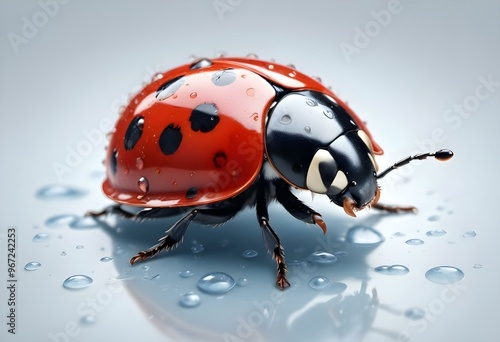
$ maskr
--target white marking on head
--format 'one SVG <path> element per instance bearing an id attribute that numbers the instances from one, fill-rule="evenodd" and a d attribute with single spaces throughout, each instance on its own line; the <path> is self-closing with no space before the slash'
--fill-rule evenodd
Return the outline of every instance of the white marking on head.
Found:
<path id="1" fill-rule="evenodd" d="M 376 172 L 378 173 L 379 167 L 378 169 L 378 165 L 375 160 L 372 154 L 370 153 L 368 153 L 369 158 L 373 164 L 375 171 Z"/>
<path id="2" fill-rule="evenodd" d="M 373 145 L 368 135 L 362 130 L 358 130 L 357 133 L 358 135 L 361 139 L 366 145 L 373 154 Z"/>
<path id="3" fill-rule="evenodd" d="M 306 185 L 308 189 L 314 192 L 323 194 L 327 193 L 327 189 L 324 184 L 320 173 L 319 166 L 320 162 L 334 162 L 332 155 L 328 151 L 323 149 L 319 149 L 315 154 L 309 166 L 306 179 Z"/>
<path id="4" fill-rule="evenodd" d="M 358 135 L 368 148 L 370 152 L 368 155 L 373 164 L 375 171 L 378 172 L 378 165 L 375 160 L 373 156 L 373 151 L 374 153 L 373 146 L 373 145 L 368 135 L 362 130 L 358 130 Z"/>
<path id="5" fill-rule="evenodd" d="M 348 180 L 346 176 L 343 172 L 339 170 L 330 186 L 328 193 L 331 195 L 336 195 L 346 188 L 348 184 Z"/>
<path id="6" fill-rule="evenodd" d="M 264 162 L 263 166 L 263 170 L 264 178 L 265 179 L 269 181 L 281 178 L 274 168 L 271 166 L 269 162 Z"/>

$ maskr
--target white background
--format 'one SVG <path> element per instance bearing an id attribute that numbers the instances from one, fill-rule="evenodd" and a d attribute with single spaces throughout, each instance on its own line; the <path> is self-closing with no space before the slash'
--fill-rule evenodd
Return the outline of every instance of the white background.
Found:
<path id="1" fill-rule="evenodd" d="M 319 270 L 333 280 L 348 284 L 345 296 L 359 290 L 362 279 L 368 282 L 368 292 L 377 289 L 380 306 L 373 322 L 358 317 L 345 340 L 390 341 L 409 338 L 413 341 L 495 341 L 498 328 L 500 300 L 498 289 L 500 231 L 497 218 L 500 87 L 500 3 L 496 1 L 262 1 L 65 1 L 0 1 L 0 143 L 2 154 L 0 237 L 0 334 L 2 341 L 87 341 L 108 338 L 121 341 L 180 339 L 221 340 L 224 333 L 245 340 L 303 340 L 305 335 L 317 340 L 340 340 L 321 308 L 306 310 L 302 323 L 284 324 L 294 311 L 322 299 L 303 281 L 283 293 L 284 304 L 271 308 L 272 322 L 258 325 L 248 339 L 237 335 L 238 317 L 248 318 L 252 312 L 259 312 L 253 303 L 269 300 L 273 293 L 274 265 L 265 254 L 253 213 L 249 212 L 215 231 L 195 225 L 188 233 L 185 244 L 169 257 L 155 259 L 148 270 L 127 267 L 129 255 L 152 244 L 173 221 L 167 220 L 159 224 L 117 223 L 131 233 L 123 237 L 100 228 L 82 230 L 46 227 L 43 222 L 57 214 L 81 215 L 88 209 L 96 210 L 110 203 L 100 192 L 104 140 L 95 144 L 84 135 L 117 120 L 117 108 L 153 74 L 188 62 L 191 55 L 212 57 L 222 51 L 239 57 L 251 53 L 285 64 L 291 63 L 307 74 L 319 76 L 362 117 L 386 152 L 379 162 L 383 167 L 411 153 L 440 148 L 452 148 L 457 156 L 445 165 L 434 161 L 416 164 L 381 182 L 384 203 L 416 204 L 420 210 L 418 215 L 384 216 L 372 211 L 355 220 L 317 196 L 311 204 L 325 215 L 330 230 L 326 239 L 316 230 L 290 219 L 282 207 L 271 207 L 272 221 L 284 243 L 289 261 L 302 258 L 322 247 L 321 240 L 342 238 L 348 228 L 360 223 L 369 224 L 385 235 L 386 242 L 370 250 L 353 249 L 333 267 Z M 177 306 L 178 294 L 196 290 L 195 282 L 203 273 L 216 270 L 250 278 L 250 284 L 219 299 L 204 294 L 199 308 L 187 309 Z M 9 226 L 17 226 L 17 335 L 6 333 L 7 304 L 6 233 Z M 439 265 L 458 266 L 466 275 L 453 295 L 442 285 L 433 284 L 423 277 L 426 270 Z M 40 187 L 60 183 L 85 189 L 88 195 L 75 200 L 43 201 L 34 196 Z M 66 276 L 83 273 L 94 277 L 94 285 L 79 292 L 61 288 Z M 411 269 L 406 276 L 387 276 L 372 272 L 374 267 L 385 264 L 404 264 Z M 400 314 L 413 305 L 429 310 L 425 319 L 415 324 Z M 54 166 L 66 163 L 69 154 L 83 144 L 91 148 L 63 172 Z M 93 309 L 96 324 L 80 324 L 81 310 L 89 310 L 92 300 L 99 305 Z M 206 251 L 193 257 L 189 245 L 193 239 L 204 242 Z M 50 232 L 51 240 L 38 245 L 30 240 L 37 232 Z M 198 272 L 186 282 L 180 282 L 177 272 L 188 267 Z M 442 228 L 449 233 L 437 240 L 425 236 L 426 230 Z M 250 262 L 238 255 L 245 249 L 255 249 L 260 255 Z M 25 263 L 38 260 L 43 266 L 35 272 L 23 271 Z M 424 246 L 408 246 L 403 242 L 412 237 L 424 239 Z M 116 259 L 110 263 L 100 263 L 99 258 L 108 254 Z M 473 229 L 478 236 L 466 239 L 461 235 Z M 142 271 L 149 277 L 160 274 L 156 282 L 144 280 Z M 231 241 L 226 250 L 218 247 L 223 239 Z M 480 80 L 492 80 L 489 91 Z M 426 220 L 433 215 L 440 215 L 438 222 Z M 394 232 L 404 232 L 407 237 L 395 238 Z M 118 226 L 110 219 L 111 232 Z M 119 246 L 125 255 L 116 254 Z"/>

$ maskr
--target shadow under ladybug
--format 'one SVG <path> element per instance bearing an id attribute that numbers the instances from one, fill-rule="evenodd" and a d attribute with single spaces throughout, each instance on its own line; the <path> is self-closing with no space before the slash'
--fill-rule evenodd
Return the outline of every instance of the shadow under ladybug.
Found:
<path id="1" fill-rule="evenodd" d="M 106 214 L 117 214 L 130 219 L 152 219 L 183 215 L 156 244 L 132 257 L 130 264 L 152 257 L 161 251 L 173 248 L 181 241 L 191 221 L 216 226 L 226 222 L 247 207 L 255 208 L 267 251 L 272 254 L 277 264 L 277 285 L 282 289 L 289 286 L 283 246 L 270 224 L 268 205 L 275 200 L 297 219 L 310 224 L 317 224 L 326 234 L 326 226 L 321 214 L 303 203 L 292 192 L 293 188 L 324 194 L 352 217 L 356 211 L 369 207 L 390 212 L 414 212 L 414 207 L 389 206 L 379 203 L 380 191 L 377 181 L 392 171 L 415 160 L 421 160 L 432 157 L 442 161 L 450 159 L 454 152 L 447 150 L 408 156 L 380 173 L 374 156 L 383 153 L 364 124 L 351 109 L 332 92 L 316 80 L 288 67 L 274 63 L 245 58 L 219 58 L 199 60 L 164 73 L 136 95 L 117 122 L 106 157 L 107 177 L 103 184 L 104 193 L 117 203 L 97 212 L 87 213 L 96 218 Z M 135 215 L 123 210 L 120 203 L 144 208 Z"/>

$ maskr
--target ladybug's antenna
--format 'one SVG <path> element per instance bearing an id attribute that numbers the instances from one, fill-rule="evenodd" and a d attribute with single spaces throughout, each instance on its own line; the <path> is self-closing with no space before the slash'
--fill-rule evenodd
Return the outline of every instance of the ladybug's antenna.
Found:
<path id="1" fill-rule="evenodd" d="M 433 157 L 440 161 L 446 161 L 452 158 L 454 154 L 451 150 L 446 149 L 442 149 L 432 153 L 422 153 L 411 156 L 401 160 L 394 164 L 390 167 L 383 171 L 379 173 L 376 177 L 378 179 L 385 177 L 389 173 L 396 169 L 409 163 L 414 160 L 423 160 L 429 157 Z"/>

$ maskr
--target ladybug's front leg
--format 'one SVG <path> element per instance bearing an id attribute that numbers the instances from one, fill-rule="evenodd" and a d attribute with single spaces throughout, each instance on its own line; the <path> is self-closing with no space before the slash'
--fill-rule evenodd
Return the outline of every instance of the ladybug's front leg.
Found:
<path id="1" fill-rule="evenodd" d="M 267 202 L 265 194 L 265 181 L 261 180 L 257 191 L 257 201 L 256 205 L 257 217 L 262 231 L 265 244 L 268 252 L 275 258 L 277 265 L 277 279 L 276 284 L 282 289 L 291 285 L 286 278 L 287 268 L 286 269 L 284 250 L 279 238 L 269 224 L 269 217 L 267 207 Z"/>

